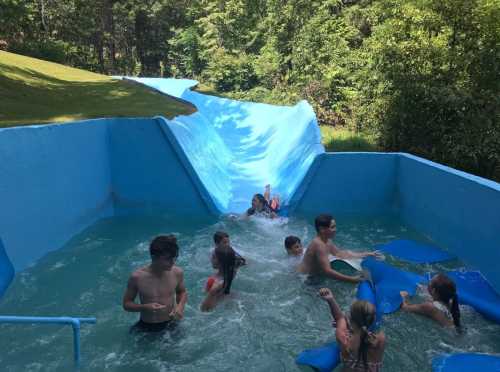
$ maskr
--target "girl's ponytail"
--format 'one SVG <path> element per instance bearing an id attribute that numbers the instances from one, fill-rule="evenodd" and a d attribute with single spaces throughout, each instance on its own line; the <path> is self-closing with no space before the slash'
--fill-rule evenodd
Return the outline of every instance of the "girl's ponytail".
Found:
<path id="1" fill-rule="evenodd" d="M 358 352 L 358 361 L 362 359 L 365 370 L 369 369 L 368 368 L 368 358 L 367 353 L 368 355 L 369 341 L 369 334 L 366 326 L 362 326 L 364 327 L 361 327 L 360 342 Z"/>
<path id="2" fill-rule="evenodd" d="M 453 318 L 453 322 L 455 326 L 459 332 L 461 330 L 460 315 L 460 311 L 458 303 L 458 298 L 456 293 L 455 293 L 452 298 L 451 309 L 451 313 Z"/>

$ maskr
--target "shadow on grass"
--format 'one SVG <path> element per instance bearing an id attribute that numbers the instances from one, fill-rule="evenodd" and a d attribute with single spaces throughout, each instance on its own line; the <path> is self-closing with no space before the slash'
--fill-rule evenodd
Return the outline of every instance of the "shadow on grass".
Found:
<path id="1" fill-rule="evenodd" d="M 322 136 L 322 140 L 326 150 L 330 152 L 373 152 L 380 151 L 380 148 L 377 146 L 375 138 L 366 134 L 353 132 L 345 129 L 336 129 L 332 127 L 325 127 L 321 127 Z"/>
<path id="2" fill-rule="evenodd" d="M 0 100 L 2 107 L 0 114 L 0 127 L 27 124 L 68 121 L 102 117 L 148 117 L 160 115 L 170 118 L 182 114 L 189 114 L 194 111 L 192 107 L 168 98 L 141 86 L 131 85 L 119 80 L 106 79 L 90 81 L 68 81 L 30 69 L 0 63 Z"/>

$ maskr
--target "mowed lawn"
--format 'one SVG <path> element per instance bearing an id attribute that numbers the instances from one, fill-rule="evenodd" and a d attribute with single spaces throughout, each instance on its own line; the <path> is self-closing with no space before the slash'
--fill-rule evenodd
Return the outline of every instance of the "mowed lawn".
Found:
<path id="1" fill-rule="evenodd" d="M 322 143 L 323 143 L 327 151 L 334 152 L 369 152 L 380 151 L 375 137 L 371 135 L 363 133 L 359 133 L 343 128 L 338 128 L 330 126 L 321 126 Z"/>
<path id="2" fill-rule="evenodd" d="M 34 124 L 73 121 L 92 118 L 111 117 L 148 117 L 160 115 L 170 118 L 182 114 L 188 114 L 194 112 L 195 108 L 135 84 L 113 79 L 108 76 L 98 74 L 37 59 L 0 51 L 0 127 Z"/>

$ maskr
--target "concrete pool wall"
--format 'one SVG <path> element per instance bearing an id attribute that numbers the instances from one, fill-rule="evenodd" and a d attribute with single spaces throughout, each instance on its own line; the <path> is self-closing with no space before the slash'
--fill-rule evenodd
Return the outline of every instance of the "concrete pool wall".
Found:
<path id="1" fill-rule="evenodd" d="M 160 119 L 98 119 L 66 124 L 9 128 L 0 130 L 0 236 L 6 252 L 16 271 L 22 270 L 50 251 L 60 248 L 73 236 L 102 218 L 133 213 L 148 214 L 165 213 L 188 217 L 213 216 L 218 214 L 205 188 Z M 399 216 L 402 221 L 457 255 L 473 267 L 481 270 L 498 291 L 500 291 L 500 271 L 495 270 L 500 258 L 500 184 L 467 174 L 411 155 L 398 153 L 326 153 L 318 156 L 292 199 L 291 213 L 312 214 L 326 212 L 337 214 L 370 215 L 389 213 Z"/>

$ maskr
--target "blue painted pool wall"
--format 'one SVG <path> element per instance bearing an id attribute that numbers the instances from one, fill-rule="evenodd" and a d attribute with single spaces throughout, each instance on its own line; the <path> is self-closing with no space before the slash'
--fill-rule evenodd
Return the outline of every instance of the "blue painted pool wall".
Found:
<path id="1" fill-rule="evenodd" d="M 0 298 L 1 298 L 11 282 L 14 276 L 14 268 L 11 262 L 6 253 L 1 238 L 0 241 Z"/>
<path id="2" fill-rule="evenodd" d="M 21 270 L 51 250 L 58 249 L 73 236 L 99 219 L 113 214 L 113 209 L 110 191 L 110 166 L 108 152 L 107 126 L 102 124 L 100 120 L 90 120 L 71 124 L 8 128 L 0 130 L 0 232 L 7 254 L 16 270 Z"/>
<path id="3" fill-rule="evenodd" d="M 407 154 L 400 154 L 398 166 L 398 193 L 401 220 L 421 233 L 430 237 L 438 244 L 456 254 L 468 264 L 481 271 L 500 293 L 500 271 L 498 267 L 500 260 L 500 184 L 453 169 L 430 161 Z"/>
<path id="4" fill-rule="evenodd" d="M 318 157 L 308 173 L 293 199 L 294 201 L 299 200 L 291 212 L 306 215 L 329 213 L 334 215 L 375 215 L 396 213 L 398 205 L 396 195 L 396 183 L 397 155 L 381 153 L 324 153 Z"/>
<path id="5" fill-rule="evenodd" d="M 115 119 L 110 122 L 110 148 L 113 195 L 116 215 L 141 214 L 168 214 L 182 216 L 211 216 L 210 212 L 216 213 L 215 209 L 208 209 L 210 201 L 202 198 L 204 188 L 195 186 L 195 181 L 187 171 L 173 145 L 165 132 L 169 128 L 161 128 L 166 125 L 164 119 L 142 118 L 137 119 Z"/>

